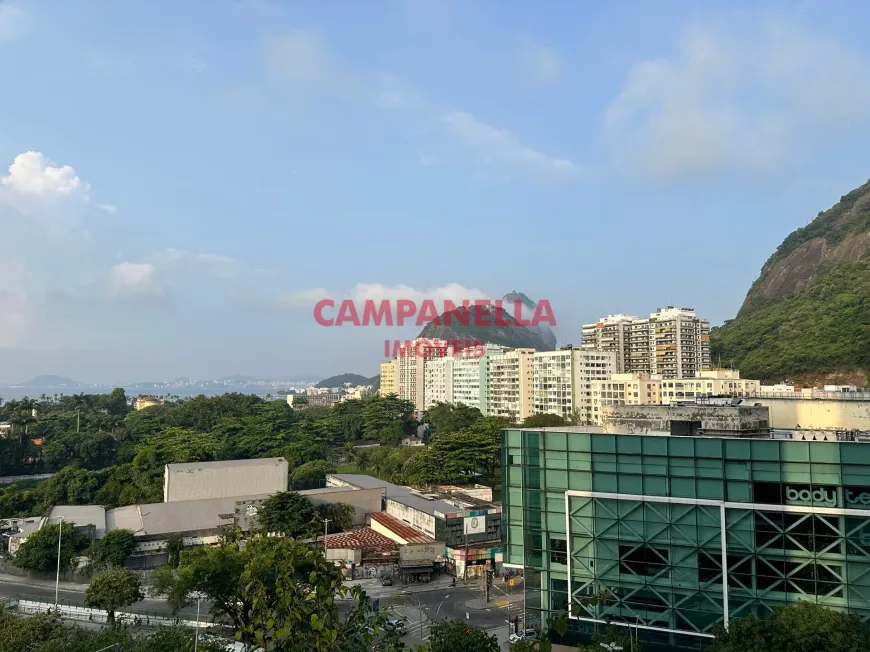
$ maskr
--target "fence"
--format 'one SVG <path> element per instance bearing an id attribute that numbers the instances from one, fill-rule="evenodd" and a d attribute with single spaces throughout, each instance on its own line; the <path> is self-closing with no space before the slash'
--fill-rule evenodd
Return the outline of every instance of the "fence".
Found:
<path id="1" fill-rule="evenodd" d="M 9 484 L 23 481 L 47 479 L 54 475 L 53 473 L 43 473 L 45 474 L 22 475 L 4 476 L 0 476 L 0 484 Z"/>
<path id="2" fill-rule="evenodd" d="M 86 607 L 83 602 L 65 599 L 58 600 L 56 611 L 54 601 L 41 596 L 19 595 L 3 597 L 3 606 L 8 609 L 14 609 L 18 614 L 29 615 L 51 611 L 63 618 L 100 623 L 107 623 L 107 613 L 103 610 Z M 145 626 L 174 625 L 197 626 L 197 620 L 174 616 L 170 612 L 132 608 L 115 613 L 115 622 Z M 198 627 L 203 629 L 226 626 L 226 624 L 203 613 L 199 618 Z"/>

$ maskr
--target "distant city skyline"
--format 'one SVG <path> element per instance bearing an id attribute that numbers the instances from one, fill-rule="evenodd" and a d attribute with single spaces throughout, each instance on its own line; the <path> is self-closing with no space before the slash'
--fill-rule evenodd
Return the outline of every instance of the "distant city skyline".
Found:
<path id="1" fill-rule="evenodd" d="M 829 5 L 815 2 L 629 3 L 409 0 L 341 4 L 226 0 L 126 4 L 91 0 L 39 3 L 9 0 L 0 4 L 0 53 L 15 64 L 5 69 L 0 125 L 0 377 L 11 383 L 49 372 L 91 383 L 179 377 L 214 378 L 240 372 L 262 377 L 377 373 L 385 340 L 412 339 L 420 329 L 324 328 L 314 319 L 313 306 L 320 298 L 473 300 L 517 291 L 550 301 L 559 323 L 553 330 L 559 343 L 579 343 L 582 324 L 609 313 L 646 314 L 664 305 L 689 306 L 715 326 L 734 316 L 761 267 L 785 236 L 867 179 L 866 152 L 870 143 L 870 47 L 864 33 L 870 6 L 854 0 Z"/>

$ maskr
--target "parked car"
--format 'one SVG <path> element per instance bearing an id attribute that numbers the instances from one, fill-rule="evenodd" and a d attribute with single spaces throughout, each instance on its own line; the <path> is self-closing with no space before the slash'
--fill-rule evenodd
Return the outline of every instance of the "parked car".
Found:
<path id="1" fill-rule="evenodd" d="M 528 628 L 518 633 L 512 633 L 509 637 L 509 642 L 513 643 L 517 642 L 521 640 L 528 640 L 533 641 L 538 639 L 538 635 L 536 630 L 532 628 Z"/>
<path id="2" fill-rule="evenodd" d="M 394 619 L 390 619 L 385 623 L 384 628 L 388 631 L 396 631 L 401 634 L 406 634 L 406 626 L 403 620 Z"/>
<path id="3" fill-rule="evenodd" d="M 385 575 L 381 578 L 381 582 L 382 586 L 391 586 L 393 585 L 393 581 L 391 576 L 389 575 Z"/>

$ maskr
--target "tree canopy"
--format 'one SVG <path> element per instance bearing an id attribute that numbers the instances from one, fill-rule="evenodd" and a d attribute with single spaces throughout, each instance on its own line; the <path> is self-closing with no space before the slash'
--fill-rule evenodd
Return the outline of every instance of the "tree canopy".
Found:
<path id="1" fill-rule="evenodd" d="M 73 523 L 62 522 L 62 525 L 56 524 L 46 525 L 27 536 L 13 556 L 13 563 L 18 567 L 25 570 L 36 572 L 55 572 L 58 568 L 58 557 L 60 557 L 60 571 L 64 572 L 73 568 L 76 556 L 85 549 L 86 542 L 79 530 Z M 57 551 L 60 542 L 60 555 Z"/>
<path id="2" fill-rule="evenodd" d="M 91 580 L 86 590 L 85 597 L 86 606 L 101 609 L 107 612 L 107 622 L 111 625 L 115 625 L 115 614 L 117 610 L 135 603 L 145 598 L 140 586 L 139 576 L 131 570 L 118 566 L 112 566 L 96 574 Z"/>

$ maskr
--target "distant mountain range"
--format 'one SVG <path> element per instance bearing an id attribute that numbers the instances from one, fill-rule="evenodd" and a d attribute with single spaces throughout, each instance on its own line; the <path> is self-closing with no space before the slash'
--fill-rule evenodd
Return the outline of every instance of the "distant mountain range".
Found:
<path id="1" fill-rule="evenodd" d="M 277 379 L 262 379 L 248 375 L 232 375 L 216 379 L 208 379 L 194 380 L 190 378 L 178 378 L 168 381 L 146 381 L 130 383 L 83 383 L 60 375 L 41 375 L 20 383 L 8 382 L 0 382 L 0 386 L 12 387 L 52 389 L 82 389 L 119 386 L 130 387 L 143 387 L 164 386 L 168 387 L 183 386 L 195 387 L 213 385 L 217 386 L 236 385 L 279 385 L 283 383 L 310 383 L 316 379 L 308 375 Z"/>
<path id="2" fill-rule="evenodd" d="M 439 318 L 437 325 L 434 321 L 427 324 L 417 337 L 453 341 L 472 341 L 476 340 L 512 348 L 530 348 L 540 351 L 549 351 L 555 349 L 555 338 L 550 330 L 546 333 L 518 324 L 508 310 L 491 306 L 485 307 L 471 306 L 466 309 L 461 308 L 442 314 Z M 528 320 L 533 314 L 527 314 L 523 319 Z"/>

